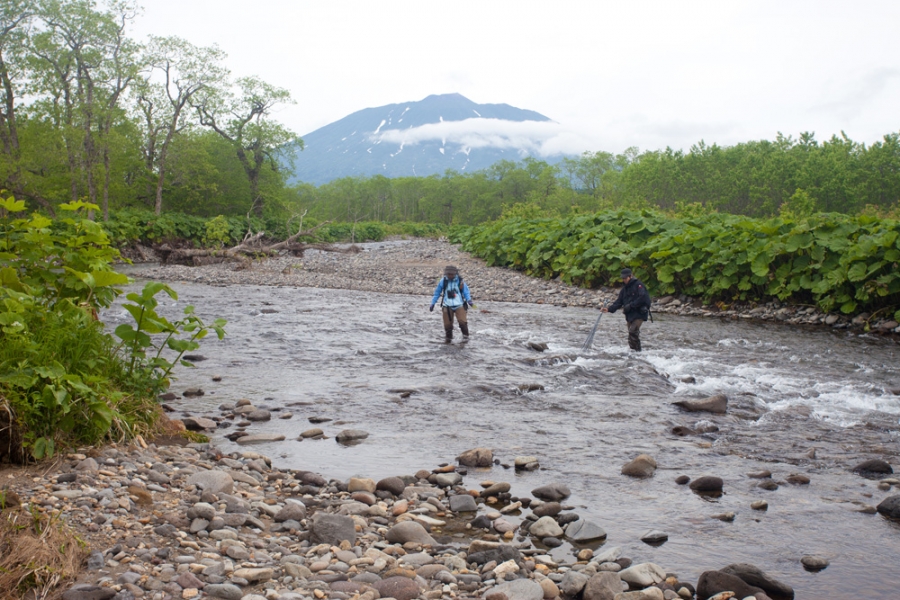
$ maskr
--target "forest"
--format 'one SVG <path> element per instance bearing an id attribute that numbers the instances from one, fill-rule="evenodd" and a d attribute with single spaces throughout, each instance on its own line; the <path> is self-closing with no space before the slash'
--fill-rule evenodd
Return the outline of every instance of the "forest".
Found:
<path id="1" fill-rule="evenodd" d="M 291 181 L 292 166 L 284 150 L 304 142 L 274 117 L 278 108 L 295 102 L 290 93 L 249 74 L 232 74 L 219 47 L 199 47 L 182 38 L 153 36 L 139 41 L 129 34 L 140 7 L 130 1 L 57 0 L 7 0 L 0 9 L 0 186 L 29 209 L 54 217 L 60 205 L 81 200 L 100 207 L 96 219 L 105 221 L 123 215 L 151 224 L 160 214 L 259 219 L 271 230 L 283 231 L 289 218 L 307 212 L 308 224 L 326 220 L 355 224 L 365 222 L 472 225 L 498 218 L 506 207 L 525 203 L 552 217 L 614 209 L 719 212 L 760 218 L 778 216 L 784 209 L 800 215 L 828 212 L 851 214 L 897 215 L 900 192 L 900 133 L 888 133 L 874 143 L 857 142 L 842 134 L 820 142 L 809 132 L 723 146 L 700 141 L 686 151 L 628 149 L 620 153 L 589 151 L 579 156 L 502 161 L 485 170 L 420 177 L 342 177 L 320 186 Z"/>

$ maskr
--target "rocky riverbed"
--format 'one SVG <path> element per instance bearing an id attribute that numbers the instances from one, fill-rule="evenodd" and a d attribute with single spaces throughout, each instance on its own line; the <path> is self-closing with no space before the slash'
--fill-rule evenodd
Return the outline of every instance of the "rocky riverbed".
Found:
<path id="1" fill-rule="evenodd" d="M 572 597 L 587 600 L 765 599 L 794 597 L 793 589 L 749 564 L 736 564 L 702 573 L 697 581 L 686 581 L 653 562 L 635 562 L 617 547 L 602 546 L 608 533 L 567 504 L 568 487 L 549 481 L 522 497 L 512 496 L 508 481 L 483 481 L 477 490 L 462 486 L 462 475 L 494 464 L 492 450 L 477 447 L 458 456 L 456 462 L 377 480 L 359 477 L 336 481 L 314 471 L 279 469 L 269 457 L 252 450 L 225 454 L 209 444 L 159 445 L 138 440 L 133 445 L 107 447 L 70 454 L 35 478 L 32 472 L 9 470 L 2 473 L 18 504 L 5 511 L 25 510 L 62 517 L 86 543 L 89 555 L 85 572 L 62 595 L 63 600 L 101 600 L 218 598 L 223 600 L 424 599 L 485 598 L 491 600 L 549 600 Z M 645 455 L 622 467 L 623 476 L 643 477 L 657 465 Z M 721 493 L 722 479 L 701 477 L 691 485 L 702 493 Z M 223 418 L 240 418 L 256 408 L 248 402 L 221 407 Z M 574 545 L 572 555 L 561 561 L 548 553 L 565 539 Z M 826 568 L 828 559 L 807 555 L 803 561 L 809 571 Z M 517 469 L 534 469 L 539 458 L 522 456 L 513 460 Z M 642 538 L 647 545 L 665 542 L 666 532 L 648 531 Z M 900 514 L 900 495 L 883 509 Z M 362 433 L 347 432 L 351 439 Z"/>
<path id="2" fill-rule="evenodd" d="M 506 268 L 490 267 L 446 241 L 416 239 L 362 244 L 358 253 L 342 253 L 309 251 L 301 258 L 285 256 L 255 262 L 248 268 L 236 268 L 235 262 L 191 267 L 174 265 L 156 266 L 139 265 L 131 274 L 159 280 L 187 281 L 212 284 L 245 284 L 329 288 L 430 296 L 445 264 L 458 265 L 476 300 L 547 304 L 558 306 L 599 307 L 616 299 L 617 291 L 607 288 L 590 290 L 567 285 L 558 280 L 549 281 L 536 279 Z M 697 299 L 685 296 L 653 298 L 653 312 L 682 315 L 781 322 L 793 325 L 815 325 L 861 332 L 866 330 L 887 335 L 900 333 L 900 325 L 888 315 L 875 316 L 865 313 L 854 315 L 826 314 L 811 306 L 793 306 L 774 301 L 760 305 L 734 304 L 727 306 L 708 305 Z M 139 256 L 152 259 L 152 252 L 144 249 Z"/>

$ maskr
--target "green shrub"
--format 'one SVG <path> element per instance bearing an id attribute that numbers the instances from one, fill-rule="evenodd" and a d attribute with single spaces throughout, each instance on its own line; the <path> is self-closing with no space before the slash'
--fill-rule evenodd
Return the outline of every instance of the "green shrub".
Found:
<path id="1" fill-rule="evenodd" d="M 18 460 L 28 455 L 38 459 L 53 455 L 59 445 L 85 444 L 131 436 L 151 429 L 159 415 L 156 394 L 167 385 L 170 371 L 183 352 L 193 349 L 211 328 L 222 336 L 222 320 L 208 328 L 191 314 L 173 324 L 155 314 L 152 296 L 161 290 L 175 293 L 161 284 L 149 284 L 138 298 L 150 309 L 141 313 L 136 327 L 120 325 L 120 338 L 132 337 L 118 346 L 97 319 L 98 310 L 111 305 L 129 279 L 110 267 L 119 256 L 100 225 L 83 217 L 82 213 L 98 207 L 80 202 L 60 205 L 64 217 L 55 221 L 39 216 L 12 218 L 24 208 L 24 202 L 0 198 L 0 257 L 0 422 L 0 427 L 7 441 L 0 453 Z M 162 347 L 176 353 L 175 361 L 166 361 L 161 355 Z M 153 335 L 166 336 L 162 342 L 154 341 Z M 148 356 L 150 347 L 156 350 L 155 356 Z"/>
<path id="2" fill-rule="evenodd" d="M 679 293 L 719 302 L 778 300 L 796 303 L 814 303 L 826 311 L 878 311 L 900 317 L 900 222 L 863 215 L 818 214 L 805 218 L 777 218 L 764 220 L 714 213 L 675 219 L 647 210 L 608 212 L 564 218 L 510 218 L 452 232 L 451 238 L 492 265 L 503 265 L 546 278 L 559 276 L 568 283 L 589 287 L 614 283 L 622 266 L 631 267 L 655 295 Z M 798 195 L 798 209 L 803 203 L 802 195 Z"/>

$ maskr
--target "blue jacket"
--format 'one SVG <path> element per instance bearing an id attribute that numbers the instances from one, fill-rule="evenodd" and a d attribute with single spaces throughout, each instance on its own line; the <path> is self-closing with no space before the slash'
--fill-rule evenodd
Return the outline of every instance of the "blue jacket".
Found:
<path id="1" fill-rule="evenodd" d="M 457 275 L 453 280 L 448 280 L 444 276 L 440 279 L 434 292 L 431 304 L 437 304 L 443 295 L 443 306 L 455 309 L 463 306 L 463 301 L 470 304 L 472 303 L 470 292 L 467 285 L 463 280 L 461 290 L 459 288 L 460 279 Z M 444 292 L 454 292 L 458 290 L 460 293 L 455 294 L 455 298 L 451 298 Z"/>

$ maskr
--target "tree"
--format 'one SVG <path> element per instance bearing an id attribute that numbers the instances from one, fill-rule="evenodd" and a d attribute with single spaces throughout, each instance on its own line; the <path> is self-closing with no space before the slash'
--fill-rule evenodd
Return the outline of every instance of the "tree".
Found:
<path id="1" fill-rule="evenodd" d="M 28 30 L 34 16 L 32 2 L 25 0 L 9 0 L 0 7 L 0 145 L 2 145 L 2 158 L 0 158 L 0 182 L 11 191 L 17 199 L 27 198 L 35 201 L 53 215 L 53 208 L 44 197 L 27 184 L 21 165 L 21 148 L 19 131 L 17 99 L 22 87 L 22 80 L 25 76 L 25 59 L 27 50 Z"/>
<path id="2" fill-rule="evenodd" d="M 187 125 L 186 109 L 197 94 L 205 92 L 215 95 L 215 85 L 227 76 L 227 70 L 220 64 L 226 55 L 217 47 L 197 47 L 178 37 L 152 37 L 149 43 L 147 61 L 159 81 L 144 80 L 136 95 L 145 133 L 144 155 L 148 171 L 156 175 L 154 211 L 158 216 L 161 212 L 168 154 L 174 137 Z"/>
<path id="3" fill-rule="evenodd" d="M 246 77 L 236 80 L 238 95 L 229 90 L 222 93 L 203 94 L 192 103 L 197 111 L 201 124 L 212 129 L 233 146 L 250 184 L 250 212 L 261 218 L 265 204 L 260 192 L 260 177 L 263 167 L 267 165 L 275 172 L 279 171 L 277 155 L 281 148 L 290 143 L 296 143 L 302 151 L 303 143 L 292 131 L 271 119 L 273 110 L 277 105 L 294 103 L 288 91 L 271 85 L 255 77 Z"/>

